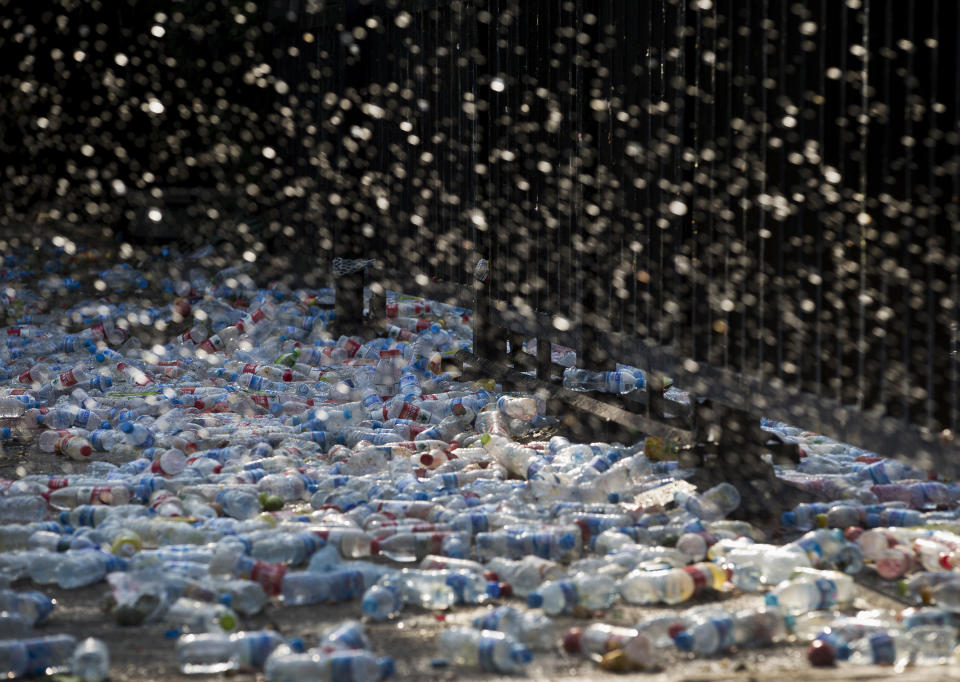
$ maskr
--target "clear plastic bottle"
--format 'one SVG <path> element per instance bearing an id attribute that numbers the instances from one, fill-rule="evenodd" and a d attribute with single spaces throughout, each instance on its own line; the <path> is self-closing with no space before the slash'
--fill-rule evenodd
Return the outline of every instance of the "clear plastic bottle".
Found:
<path id="1" fill-rule="evenodd" d="M 393 583 L 389 583 L 375 585 L 365 592 L 362 598 L 361 607 L 364 614 L 373 620 L 380 621 L 395 617 L 401 613 L 405 605 L 403 591 L 398 583 Z"/>
<path id="2" fill-rule="evenodd" d="M 0 497 L 0 523 L 9 524 L 17 523 L 22 524 L 41 521 L 47 513 L 47 504 L 45 498 L 38 496 L 18 495 L 11 497 Z"/>
<path id="3" fill-rule="evenodd" d="M 625 655 L 631 667 L 639 669 L 653 669 L 660 663 L 655 646 L 646 635 L 633 628 L 598 623 L 594 623 L 585 628 L 572 628 L 563 639 L 563 648 L 570 653 L 577 653 L 587 657 L 599 658 L 614 650 L 621 650 Z"/>
<path id="4" fill-rule="evenodd" d="M 878 631 L 849 643 L 849 662 L 857 664 L 894 665 L 901 661 L 908 661 L 912 655 L 909 644 L 902 634 L 895 631 Z"/>
<path id="5" fill-rule="evenodd" d="M 398 533 L 382 539 L 375 539 L 371 544 L 371 553 L 389 558 L 401 562 L 409 562 L 419 560 L 430 554 L 442 554 L 454 557 L 464 558 L 469 555 L 470 545 L 470 536 L 464 533 L 440 531 L 442 532 L 420 532 Z"/>
<path id="6" fill-rule="evenodd" d="M 98 639 L 88 637 L 77 645 L 71 657 L 70 668 L 71 673 L 85 682 L 100 682 L 108 677 L 110 663 L 109 650 L 105 643 Z"/>
<path id="7" fill-rule="evenodd" d="M 264 667 L 266 678 L 269 682 L 300 682 L 304 680 L 314 680 L 318 682 L 375 682 L 393 676 L 395 670 L 393 659 L 389 657 L 380 658 L 368 651 L 361 650 L 339 651 L 322 653 L 312 650 L 302 654 L 278 649 L 267 661 Z"/>
<path id="8" fill-rule="evenodd" d="M 215 586 L 222 596 L 223 601 L 238 613 L 244 615 L 254 615 L 260 612 L 269 600 L 264 589 L 259 583 L 249 580 L 231 579 L 216 580 Z"/>
<path id="9" fill-rule="evenodd" d="M 443 631 L 438 638 L 438 647 L 443 656 L 458 665 L 475 666 L 489 672 L 510 673 L 519 672 L 532 661 L 532 654 L 528 648 L 506 633 L 494 631 L 477 630 L 470 628 L 451 628 Z"/>
<path id="10" fill-rule="evenodd" d="M 617 394 L 625 394 L 643 386 L 642 376 L 639 380 L 636 374 L 627 370 L 607 372 L 594 372 L 589 370 L 576 368 L 569 368 L 564 371 L 563 378 L 563 387 L 569 390 L 580 391 L 599 391 Z"/>
<path id="11" fill-rule="evenodd" d="M 245 631 L 232 634 L 207 633 L 184 635 L 179 638 L 176 645 L 176 655 L 180 670 L 186 674 L 208 674 L 219 673 L 245 666 L 261 668 L 272 651 L 285 641 L 277 632 L 265 631 Z"/>
<path id="12" fill-rule="evenodd" d="M 795 616 L 811 611 L 848 606 L 855 598 L 855 588 L 853 580 L 849 575 L 840 572 L 811 569 L 801 569 L 794 578 L 777 586 L 775 590 L 766 596 L 766 603 L 771 606 L 778 607 L 786 613 Z"/>
<path id="13" fill-rule="evenodd" d="M 228 516 L 241 520 L 248 519 L 261 512 L 261 506 L 259 500 L 258 495 L 247 490 L 231 488 L 227 488 L 218 493 L 215 500 Z"/>
<path id="14" fill-rule="evenodd" d="M 69 665 L 70 659 L 76 647 L 76 640 L 72 635 L 61 634 L 27 639 L 10 639 L 0 641 L 0 674 L 10 678 L 29 676 L 44 676 L 66 671 Z"/>
<path id="15" fill-rule="evenodd" d="M 42 593 L 34 591 L 19 592 L 9 589 L 0 589 L 0 611 L 5 611 L 9 613 L 17 613 L 27 618 L 31 625 L 42 625 L 53 611 L 55 607 L 54 601 Z"/>
<path id="16" fill-rule="evenodd" d="M 528 555 L 518 560 L 514 560 L 498 557 L 494 557 L 487 562 L 487 568 L 496 573 L 498 579 L 510 584 L 515 594 L 524 598 L 547 580 L 560 580 L 566 576 L 566 571 L 563 566 L 553 561 L 532 555 Z"/>
<path id="17" fill-rule="evenodd" d="M 527 596 L 527 605 L 533 608 L 542 608 L 545 613 L 552 615 L 571 612 L 575 607 L 580 606 L 593 610 L 609 608 L 617 598 L 617 583 L 608 575 L 599 575 L 581 575 L 568 579 L 546 582 Z"/>
<path id="18" fill-rule="evenodd" d="M 361 596 L 366 588 L 364 574 L 357 570 L 340 570 L 327 573 L 302 572 L 288 573 L 283 577 L 282 590 L 284 602 L 291 605 L 313 604 L 337 601 L 345 601 Z"/>
<path id="19" fill-rule="evenodd" d="M 674 641 L 678 649 L 695 653 L 699 655 L 713 655 L 727 650 L 736 644 L 734 618 L 729 614 L 720 611 L 698 618 L 685 629 L 675 635 Z"/>
<path id="20" fill-rule="evenodd" d="M 475 617 L 472 624 L 475 629 L 482 630 L 497 630 L 511 635 L 519 641 L 532 649 L 552 649 L 556 643 L 557 634 L 555 623 L 546 615 L 533 611 L 519 610 L 511 606 L 500 606 L 490 610 L 479 616 Z"/>
<path id="21" fill-rule="evenodd" d="M 699 495 L 678 495 L 676 500 L 679 506 L 688 511 L 696 517 L 706 521 L 715 521 L 725 517 L 740 505 L 740 495 L 736 487 L 729 483 L 724 482 L 710 489 Z"/>
<path id="22" fill-rule="evenodd" d="M 72 550 L 58 555 L 59 559 L 54 574 L 54 579 L 62 589 L 74 589 L 99 582 L 109 573 L 116 570 L 123 570 L 126 564 L 124 560 L 118 557 L 104 553 L 98 550 L 84 549 L 86 550 Z"/>
<path id="23" fill-rule="evenodd" d="M 529 421 L 538 415 L 538 408 L 536 400 L 530 397 L 501 396 L 496 402 L 497 409 L 511 419 L 518 419 L 522 421 Z"/>
<path id="24" fill-rule="evenodd" d="M 182 597 L 171 604 L 164 616 L 164 623 L 167 628 L 167 636 L 177 636 L 182 634 L 210 632 L 217 633 L 228 633 L 236 630 L 238 626 L 238 619 L 236 613 L 230 608 L 222 604 L 209 603 L 188 598 Z"/>
<path id="25" fill-rule="evenodd" d="M 727 572 L 715 563 L 704 562 L 689 566 L 649 571 L 641 569 L 632 571 L 620 581 L 620 593 L 628 603 L 645 605 L 658 603 L 677 604 L 689 600 L 704 589 L 721 590 L 727 581 Z"/>
<path id="26" fill-rule="evenodd" d="M 495 557 L 518 558 L 529 555 L 560 562 L 572 561 L 580 557 L 582 549 L 582 541 L 580 529 L 576 526 L 569 527 L 564 526 L 547 529 L 529 530 L 518 532 L 503 530 L 476 534 L 475 539 L 477 556 L 482 560 L 490 559 Z"/>
<path id="27" fill-rule="evenodd" d="M 276 563 L 285 563 L 295 566 L 306 563 L 314 552 L 324 544 L 322 540 L 312 533 L 300 532 L 278 532 L 255 541 L 250 554 L 256 558 L 264 561 Z"/>
<path id="28" fill-rule="evenodd" d="M 858 573 L 863 567 L 863 557 L 858 546 L 844 539 L 842 529 L 817 529 L 809 532 L 794 542 L 784 545 L 783 549 L 790 551 L 803 551 L 815 567 L 834 568 L 852 574 Z"/>

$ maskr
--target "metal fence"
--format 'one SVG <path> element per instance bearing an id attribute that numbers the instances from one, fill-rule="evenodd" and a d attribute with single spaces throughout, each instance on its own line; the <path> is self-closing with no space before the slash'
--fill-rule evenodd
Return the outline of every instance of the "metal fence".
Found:
<path id="1" fill-rule="evenodd" d="M 346 4 L 341 21 L 315 20 L 317 38 L 308 60 L 327 65 L 318 93 L 319 125 L 330 129 L 331 151 L 320 164 L 322 213 L 336 219 L 339 249 L 377 254 L 382 279 L 409 292 L 445 289 L 471 299 L 471 270 L 478 257 L 490 260 L 490 314 L 504 329 L 578 346 L 587 363 L 627 362 L 672 376 L 683 388 L 895 454 L 953 468 L 951 433 L 957 426 L 958 113 L 960 109 L 960 13 L 955 3 L 872 0 L 786 2 L 721 0 L 624 2 L 490 0 L 486 2 Z M 366 26 L 370 35 L 357 40 L 354 26 Z"/>
<path id="2" fill-rule="evenodd" d="M 20 203 L 62 206 L 68 219 L 114 225 L 137 219 L 134 192 L 162 203 L 169 187 L 208 188 L 230 197 L 195 210 L 184 235 L 202 242 L 228 221 L 245 226 L 225 239 L 277 259 L 277 268 L 323 269 L 333 256 L 378 258 L 373 277 L 391 288 L 474 304 L 473 267 L 480 257 L 490 261 L 490 282 L 477 299 L 478 348 L 499 354 L 498 333 L 519 333 L 578 347 L 580 362 L 600 368 L 618 360 L 671 376 L 681 388 L 954 473 L 960 391 L 957 359 L 960 156 L 960 4 L 941 0 L 282 0 L 242 5 L 185 0 L 162 12 L 149 3 L 91 3 L 59 16 L 40 6 L 0 1 L 9 12 L 9 38 L 0 41 L 3 128 L 0 132 L 5 178 L 0 225 L 16 225 Z"/>

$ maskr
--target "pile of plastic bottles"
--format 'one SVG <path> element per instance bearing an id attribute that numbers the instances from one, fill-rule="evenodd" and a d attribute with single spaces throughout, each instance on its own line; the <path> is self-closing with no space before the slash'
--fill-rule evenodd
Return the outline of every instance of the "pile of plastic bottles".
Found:
<path id="1" fill-rule="evenodd" d="M 30 271 L 7 262 L 2 310 L 8 323 L 0 353 L 0 446 L 49 458 L 48 473 L 26 473 L 0 487 L 0 580 L 71 589 L 107 581 L 110 615 L 120 624 L 163 623 L 184 674 L 262 667 L 268 680 L 325 679 L 382 680 L 395 668 L 357 622 L 346 622 L 324 634 L 313 648 L 269 630 L 244 630 L 243 620 L 268 608 L 354 601 L 357 617 L 374 624 L 411 611 L 445 611 L 464 605 L 490 605 L 470 626 L 448 626 L 439 638 L 434 665 L 467 665 L 502 674 L 521 670 L 542 651 L 582 654 L 609 670 L 653 670 L 673 660 L 789 641 L 816 642 L 811 660 L 924 664 L 950 661 L 957 643 L 952 614 L 960 611 L 960 489 L 914 468 L 771 421 L 765 427 L 801 444 L 805 457 L 797 469 L 778 471 L 785 480 L 831 501 L 799 507 L 783 515 L 780 544 L 749 523 L 726 519 L 741 501 L 737 489 L 727 483 L 697 494 L 679 491 L 666 506 L 643 506 L 645 496 L 688 475 L 674 461 L 646 456 L 644 443 L 574 443 L 559 435 L 538 441 L 531 435 L 557 423 L 534 396 L 505 393 L 492 381 L 462 381 L 442 371 L 444 357 L 470 346 L 470 310 L 390 294 L 385 327 L 375 339 L 329 335 L 331 291 L 256 287 L 246 266 L 165 281 L 133 267 L 100 267 L 91 277 L 100 298 L 80 300 L 75 280 L 49 283 L 66 296 L 62 306 L 30 290 Z M 106 677 L 109 657 L 104 644 L 63 634 L 34 635 L 53 607 L 40 592 L 0 590 L 0 645 L 9 676 L 71 670 L 89 680 Z M 853 611 L 854 576 L 863 571 L 899 581 L 904 597 L 935 606 L 898 613 Z M 568 388 L 624 393 L 646 385 L 642 371 L 622 366 L 604 374 L 569 368 L 563 379 Z M 565 632 L 565 619 L 603 614 L 615 606 L 679 605 L 691 608 L 628 625 L 597 622 Z M 154 327 L 166 341 L 148 347 L 129 332 L 131 320 Z M 152 287 L 172 302 L 144 310 L 133 297 Z M 722 605 L 731 594 L 758 594 L 754 608 L 731 610 Z M 76 473 L 52 473 L 67 459 Z"/>

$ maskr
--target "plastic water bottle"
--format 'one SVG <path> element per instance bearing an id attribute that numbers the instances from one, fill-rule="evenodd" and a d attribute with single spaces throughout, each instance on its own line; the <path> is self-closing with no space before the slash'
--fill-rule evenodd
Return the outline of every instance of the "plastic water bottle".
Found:
<path id="1" fill-rule="evenodd" d="M 619 590 L 625 601 L 632 604 L 653 604 L 657 603 L 676 604 L 689 600 L 704 589 L 721 590 L 727 581 L 727 573 L 715 563 L 704 562 L 689 566 L 649 571 L 640 569 L 632 571 L 620 581 Z"/>
<path id="2" fill-rule="evenodd" d="M 539 587 L 544 581 L 562 579 L 566 574 L 564 567 L 553 561 L 530 555 L 517 560 L 496 557 L 491 559 L 487 563 L 487 568 L 495 573 L 498 579 L 510 584 L 515 594 L 521 597 L 525 597 Z"/>
<path id="3" fill-rule="evenodd" d="M 678 649 L 695 653 L 701 655 L 711 655 L 725 651 L 735 645 L 734 622 L 732 615 L 718 612 L 697 619 L 684 630 L 675 635 L 674 641 Z"/>
<path id="4" fill-rule="evenodd" d="M 76 640 L 72 635 L 62 634 L 35 638 L 0 640 L 0 673 L 8 677 L 42 676 L 67 671 L 70 659 L 76 647 Z"/>
<path id="5" fill-rule="evenodd" d="M 312 650 L 302 654 L 278 649 L 266 662 L 264 669 L 266 679 L 270 682 L 300 682 L 304 680 L 314 680 L 318 682 L 375 682 L 394 676 L 395 668 L 393 659 L 389 657 L 379 658 L 368 651 L 359 650 L 322 653 Z"/>
<path id="6" fill-rule="evenodd" d="M 583 392 L 588 391 L 600 391 L 609 393 L 622 394 L 628 393 L 643 385 L 642 379 L 638 380 L 637 374 L 629 371 L 599 372 L 576 368 L 569 368 L 564 371 L 563 378 L 563 385 L 566 389 Z"/>
<path id="7" fill-rule="evenodd" d="M 142 424 L 128 421 L 120 424 L 120 430 L 126 438 L 128 443 L 136 448 L 147 448 L 152 446 L 155 442 L 155 437 L 151 430 Z"/>
<path id="8" fill-rule="evenodd" d="M 189 633 L 201 633 L 205 632 L 224 633 L 235 631 L 238 626 L 238 620 L 235 612 L 225 605 L 208 603 L 189 598 L 181 597 L 171 604 L 164 617 L 164 623 L 167 627 L 167 636 L 171 637 Z"/>
<path id="9" fill-rule="evenodd" d="M 599 575 L 580 575 L 570 579 L 546 582 L 527 596 L 527 604 L 532 608 L 542 608 L 545 613 L 552 615 L 571 612 L 575 607 L 581 606 L 591 610 L 610 608 L 617 596 L 616 582 L 608 575 Z"/>
<path id="10" fill-rule="evenodd" d="M 324 544 L 323 540 L 311 533 L 300 532 L 296 533 L 277 532 L 254 542 L 251 552 L 252 556 L 260 560 L 276 563 L 285 563 L 295 566 L 300 565 L 308 561 L 311 555 Z"/>
<path id="11" fill-rule="evenodd" d="M 574 560 L 581 555 L 582 545 L 580 529 L 576 526 L 568 527 L 567 526 L 544 530 L 532 530 L 517 532 L 503 530 L 476 534 L 475 539 L 477 557 L 484 560 L 496 557 L 520 558 L 529 554 L 554 561 L 565 562 Z"/>
<path id="12" fill-rule="evenodd" d="M 468 570 L 457 569 L 453 570 L 427 570 L 407 569 L 400 573 L 399 578 L 402 584 L 406 603 L 413 603 L 427 608 L 426 603 L 435 601 L 431 595 L 445 594 L 445 587 L 450 589 L 452 596 L 451 604 L 479 604 L 500 596 L 500 588 L 498 583 L 486 580 L 484 576 Z"/>
<path id="13" fill-rule="evenodd" d="M 442 632 L 437 640 L 440 652 L 454 664 L 477 667 L 488 672 L 512 673 L 521 671 L 532 659 L 532 654 L 528 648 L 506 633 L 501 632 L 477 630 L 469 628 L 450 628 Z"/>
<path id="14" fill-rule="evenodd" d="M 475 617 L 472 623 L 474 628 L 480 630 L 495 630 L 507 633 L 532 649 L 552 649 L 556 642 L 556 626 L 552 620 L 543 614 L 532 611 L 522 611 L 510 606 L 499 606 L 479 616 Z"/>
<path id="15" fill-rule="evenodd" d="M 894 665 L 903 660 L 908 660 L 911 652 L 908 643 L 902 634 L 890 631 L 873 632 L 865 637 L 854 641 L 849 644 L 849 662 L 859 664 Z"/>
<path id="16" fill-rule="evenodd" d="M 357 570 L 342 570 L 326 573 L 303 572 L 288 573 L 283 577 L 282 592 L 285 603 L 293 605 L 313 604 L 338 601 L 346 601 L 362 595 L 366 588 L 364 574 Z"/>
<path id="17" fill-rule="evenodd" d="M 54 601 L 42 593 L 34 591 L 19 592 L 9 589 L 0 589 L 0 611 L 11 613 L 18 613 L 27 619 L 31 625 L 42 625 L 53 611 L 55 607 Z"/>
<path id="18" fill-rule="evenodd" d="M 740 495 L 736 487 L 729 483 L 724 482 L 706 491 L 700 495 L 692 496 L 678 494 L 676 500 L 679 506 L 688 511 L 698 518 L 708 521 L 718 520 L 725 517 L 740 505 Z"/>
<path id="19" fill-rule="evenodd" d="M 122 558 L 107 554 L 97 550 L 86 549 L 82 550 L 71 550 L 58 555 L 59 559 L 54 574 L 54 579 L 62 589 L 73 589 L 96 583 L 103 579 L 108 573 L 125 568 L 126 563 Z"/>
<path id="20" fill-rule="evenodd" d="M 85 682 L 99 682 L 107 678 L 109 671 L 109 650 L 105 643 L 98 639 L 88 638 L 79 643 L 73 652 L 70 664 L 71 673 Z"/>
<path id="21" fill-rule="evenodd" d="M 813 529 L 815 525 L 817 515 L 825 513 L 829 510 L 829 505 L 824 503 L 801 503 L 792 510 L 784 512 L 781 516 L 781 522 L 785 527 L 805 531 Z"/>
<path id="22" fill-rule="evenodd" d="M 538 415 L 538 407 L 535 398 L 525 397 L 501 396 L 496 403 L 497 408 L 508 417 L 512 419 L 518 419 L 522 421 L 529 421 Z"/>
<path id="23" fill-rule="evenodd" d="M 36 496 L 19 495 L 11 497 L 0 497 L 0 523 L 8 524 L 13 523 L 29 523 L 42 520 L 45 516 L 47 511 L 47 504 L 43 497 Z"/>
<path id="24" fill-rule="evenodd" d="M 781 584 L 772 592 L 766 596 L 766 604 L 780 608 L 789 615 L 798 615 L 811 611 L 832 608 L 838 606 L 843 607 L 852 603 L 855 596 L 854 582 L 850 576 L 836 571 L 821 571 L 814 569 L 803 569 L 797 573 L 797 577 Z"/>
<path id="25" fill-rule="evenodd" d="M 404 599 L 403 592 L 399 584 L 386 583 L 374 585 L 364 593 L 361 603 L 361 607 L 364 614 L 373 620 L 380 621 L 395 617 L 402 612 L 404 605 Z"/>
<path id="26" fill-rule="evenodd" d="M 571 628 L 563 638 L 563 647 L 565 651 L 587 657 L 602 659 L 613 651 L 620 651 L 624 655 L 630 667 L 634 669 L 652 669 L 658 666 L 659 660 L 655 647 L 648 636 L 633 628 L 598 623 L 594 623 L 585 628 Z"/>
<path id="27" fill-rule="evenodd" d="M 262 511 L 258 496 L 252 492 L 246 490 L 233 488 L 228 488 L 219 492 L 216 496 L 216 501 L 228 516 L 241 520 L 249 519 Z"/>
<path id="28" fill-rule="evenodd" d="M 814 567 L 835 568 L 851 574 L 857 574 L 863 567 L 863 557 L 858 546 L 844 539 L 842 529 L 819 529 L 807 533 L 796 541 L 783 546 L 784 550 L 805 552 Z"/>
<path id="29" fill-rule="evenodd" d="M 375 539 L 371 544 L 371 553 L 389 558 L 399 562 L 408 562 L 420 560 L 430 554 L 441 554 L 456 557 L 464 557 L 469 554 L 470 546 L 470 536 L 463 532 L 422 532 L 398 533 L 379 540 Z"/>
<path id="30" fill-rule="evenodd" d="M 263 587 L 258 583 L 250 580 L 232 579 L 216 580 L 215 586 L 226 603 L 239 614 L 246 615 L 254 615 L 260 612 L 269 600 Z"/>
<path id="31" fill-rule="evenodd" d="M 285 641 L 280 635 L 272 631 L 244 631 L 229 635 L 216 633 L 210 633 L 183 635 L 178 640 L 176 646 L 176 656 L 181 672 L 188 674 L 206 674 L 219 673 L 245 666 L 261 668 L 272 651 Z"/>

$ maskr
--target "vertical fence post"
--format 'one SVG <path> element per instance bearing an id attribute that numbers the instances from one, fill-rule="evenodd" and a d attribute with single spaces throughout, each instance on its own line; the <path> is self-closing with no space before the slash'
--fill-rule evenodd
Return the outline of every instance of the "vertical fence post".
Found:
<path id="1" fill-rule="evenodd" d="M 496 359 L 496 352 L 493 346 L 491 330 L 492 326 L 490 318 L 490 301 L 489 290 L 486 282 L 474 281 L 473 337 L 474 343 L 474 351 L 477 356 L 484 359 Z"/>
<path id="2" fill-rule="evenodd" d="M 537 378 L 543 381 L 550 381 L 552 372 L 552 342 L 547 338 L 541 337 L 537 337 L 536 374 Z"/>

